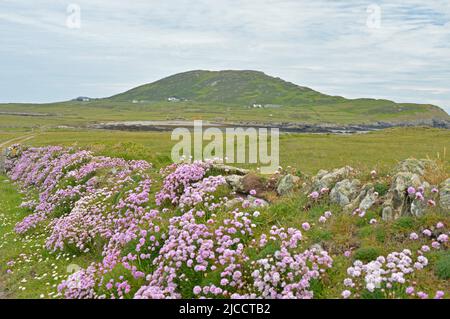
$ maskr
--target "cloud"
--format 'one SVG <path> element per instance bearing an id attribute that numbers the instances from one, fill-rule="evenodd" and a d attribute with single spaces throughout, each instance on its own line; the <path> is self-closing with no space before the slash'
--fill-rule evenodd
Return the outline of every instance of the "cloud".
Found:
<path id="1" fill-rule="evenodd" d="M 51 101 L 71 98 L 79 95 L 108 96 L 142 83 L 150 82 L 173 73 L 194 69 L 256 69 L 326 93 L 351 97 L 374 97 L 406 102 L 436 103 L 450 112 L 450 93 L 447 88 L 450 81 L 450 5 L 447 0 L 423 1 L 382 0 L 371 2 L 359 0 L 342 2 L 321 0 L 313 1 L 283 0 L 234 0 L 200 1 L 176 0 L 170 1 L 150 0 L 137 0 L 132 3 L 116 0 L 29 1 L 21 0 L 2 0 L 0 4 L 0 61 L 5 64 L 0 81 L 0 100 L 5 101 Z M 67 7 L 72 1 L 81 7 L 81 29 L 66 28 Z"/>

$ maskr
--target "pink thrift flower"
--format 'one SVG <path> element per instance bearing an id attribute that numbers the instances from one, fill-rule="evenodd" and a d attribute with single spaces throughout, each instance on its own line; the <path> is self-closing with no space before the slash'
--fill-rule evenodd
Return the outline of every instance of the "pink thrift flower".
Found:
<path id="1" fill-rule="evenodd" d="M 409 195 L 415 194 L 416 192 L 415 188 L 411 186 L 409 187 L 408 187 L 407 191 Z"/>
<path id="2" fill-rule="evenodd" d="M 418 233 L 412 232 L 414 233 L 411 233 L 409 237 L 411 241 L 412 240 L 416 240 L 420 237 L 416 234 Z"/>
<path id="3" fill-rule="evenodd" d="M 341 295 L 342 295 L 343 298 L 346 299 L 350 297 L 351 293 L 349 290 L 344 290 Z"/>
<path id="4" fill-rule="evenodd" d="M 436 291 L 436 295 L 435 295 L 434 299 L 441 299 L 443 298 L 445 294 L 444 292 L 439 290 L 440 291 Z"/>
<path id="5" fill-rule="evenodd" d="M 319 193 L 316 191 L 312 192 L 312 193 L 308 195 L 308 197 L 314 200 L 315 200 L 319 197 Z"/>
<path id="6" fill-rule="evenodd" d="M 302 228 L 306 231 L 308 231 L 311 227 L 309 223 L 307 222 L 306 222 L 302 224 Z"/>
<path id="7" fill-rule="evenodd" d="M 331 211 L 326 211 L 324 214 L 324 215 L 326 218 L 330 218 L 332 215 Z"/>
<path id="8" fill-rule="evenodd" d="M 257 191 L 256 193 L 256 190 L 252 189 L 253 190 L 250 190 L 249 194 L 253 196 L 256 195 Z"/>
<path id="9" fill-rule="evenodd" d="M 417 296 L 422 299 L 426 299 L 428 298 L 428 294 L 425 293 L 421 291 L 419 291 L 418 293 L 417 291 Z"/>
<path id="10" fill-rule="evenodd" d="M 410 286 L 408 287 L 407 287 L 405 291 L 407 293 L 405 294 L 412 295 L 414 292 L 414 287 Z"/>
<path id="11" fill-rule="evenodd" d="M 436 225 L 436 228 L 439 229 L 444 228 L 444 224 L 442 222 L 438 222 Z"/>
<path id="12" fill-rule="evenodd" d="M 429 246 L 425 245 L 424 244 L 421 248 L 422 251 L 425 252 L 429 252 L 430 250 Z"/>
<path id="13" fill-rule="evenodd" d="M 323 216 L 322 215 L 319 219 L 319 222 L 324 223 L 327 221 L 327 218 Z"/>
<path id="14" fill-rule="evenodd" d="M 432 234 L 432 233 L 429 229 L 425 229 L 422 233 L 426 236 L 430 237 Z"/>
<path id="15" fill-rule="evenodd" d="M 442 234 L 438 236 L 437 240 L 442 243 L 447 243 L 448 241 L 448 235 L 446 234 Z"/>
<path id="16" fill-rule="evenodd" d="M 196 295 L 200 294 L 202 292 L 202 288 L 199 286 L 195 286 L 193 289 L 193 293 Z"/>
<path id="17" fill-rule="evenodd" d="M 439 242 L 435 241 L 433 241 L 431 245 L 433 247 L 431 248 L 438 249 L 440 248 L 440 246 Z"/>

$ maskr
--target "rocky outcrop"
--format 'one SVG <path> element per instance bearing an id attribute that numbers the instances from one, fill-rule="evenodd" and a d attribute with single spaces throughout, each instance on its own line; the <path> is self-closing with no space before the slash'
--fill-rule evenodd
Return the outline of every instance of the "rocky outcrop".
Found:
<path id="1" fill-rule="evenodd" d="M 443 182 L 440 187 L 440 191 L 439 204 L 443 209 L 447 211 L 447 213 L 450 213 L 450 178 L 449 178 Z"/>
<path id="2" fill-rule="evenodd" d="M 280 195 L 285 195 L 292 192 L 298 183 L 300 179 L 300 178 L 291 174 L 287 174 L 281 178 L 277 186 L 277 194 Z"/>
<path id="3" fill-rule="evenodd" d="M 325 170 L 320 170 L 317 175 L 313 177 L 312 182 L 312 187 L 310 191 L 319 191 L 325 188 L 329 189 L 336 183 L 345 179 L 349 177 L 354 173 L 354 169 L 350 166 L 346 166 L 341 168 L 335 169 L 333 171 L 329 172 Z"/>
<path id="4" fill-rule="evenodd" d="M 408 159 L 398 164 L 394 171 L 394 175 L 391 186 L 386 196 L 386 199 L 383 205 L 382 216 L 383 220 L 391 220 L 396 219 L 401 216 L 421 216 L 425 213 L 426 207 L 426 203 L 423 198 L 422 194 L 426 192 L 431 186 L 423 180 L 423 176 L 427 167 L 432 167 L 436 165 L 435 163 L 429 160 L 424 160 Z M 408 192 L 408 187 L 411 190 Z"/>
<path id="5" fill-rule="evenodd" d="M 349 205 L 352 200 L 357 196 L 360 185 L 360 181 L 356 179 L 350 180 L 345 178 L 343 181 L 337 182 L 333 188 L 330 193 L 330 201 L 343 207 Z"/>

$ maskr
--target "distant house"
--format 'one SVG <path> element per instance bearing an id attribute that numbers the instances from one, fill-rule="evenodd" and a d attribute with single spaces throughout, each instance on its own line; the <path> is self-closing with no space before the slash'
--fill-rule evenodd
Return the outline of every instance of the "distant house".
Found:
<path id="1" fill-rule="evenodd" d="M 91 100 L 91 98 L 87 97 L 80 96 L 80 97 L 75 98 L 74 100 L 76 101 L 87 102 Z"/>
<path id="2" fill-rule="evenodd" d="M 181 101 L 181 99 L 175 96 L 174 96 L 167 98 L 167 101 L 172 102 L 177 102 Z"/>
<path id="3" fill-rule="evenodd" d="M 262 108 L 262 105 L 260 104 L 253 104 L 252 107 L 255 108 Z"/>

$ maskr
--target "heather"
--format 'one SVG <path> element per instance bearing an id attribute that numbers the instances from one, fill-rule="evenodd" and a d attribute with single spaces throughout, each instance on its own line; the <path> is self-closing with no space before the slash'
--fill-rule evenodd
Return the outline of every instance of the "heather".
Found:
<path id="1" fill-rule="evenodd" d="M 21 192 L 21 215 L 5 239 L 32 243 L 39 240 L 38 253 L 24 250 L 2 264 L 6 278 L 13 277 L 29 264 L 40 260 L 65 259 L 68 263 L 81 261 L 81 268 L 72 273 L 56 273 L 45 297 L 72 298 L 403 298 L 448 298 L 449 286 L 445 278 L 448 269 L 448 211 L 439 206 L 442 195 L 441 180 L 431 181 L 430 172 L 426 172 L 422 185 L 406 185 L 403 206 L 387 205 L 378 198 L 391 197 L 396 179 L 376 172 L 361 172 L 345 169 L 347 180 L 364 178 L 385 195 L 361 189 L 365 201 L 348 196 L 350 203 L 366 203 L 368 199 L 374 199 L 368 209 L 341 205 L 340 185 L 354 185 L 344 180 L 323 186 L 331 175 L 319 174 L 311 180 L 305 176 L 297 177 L 298 187 L 278 195 L 272 180 L 279 181 L 293 171 L 282 169 L 272 177 L 261 179 L 264 191 L 252 189 L 237 192 L 228 182 L 230 175 L 216 169 L 213 162 L 179 163 L 156 169 L 147 162 L 100 156 L 81 149 L 49 146 L 38 148 L 24 148 L 18 157 L 7 159 L 8 177 Z M 421 213 L 396 219 L 385 219 L 382 212 L 385 207 Z M 45 276 L 39 271 L 31 277 L 33 281 L 41 281 Z M 11 217 L 2 216 L 5 224 L 12 224 Z M 340 171 L 328 173 L 339 176 Z"/>

